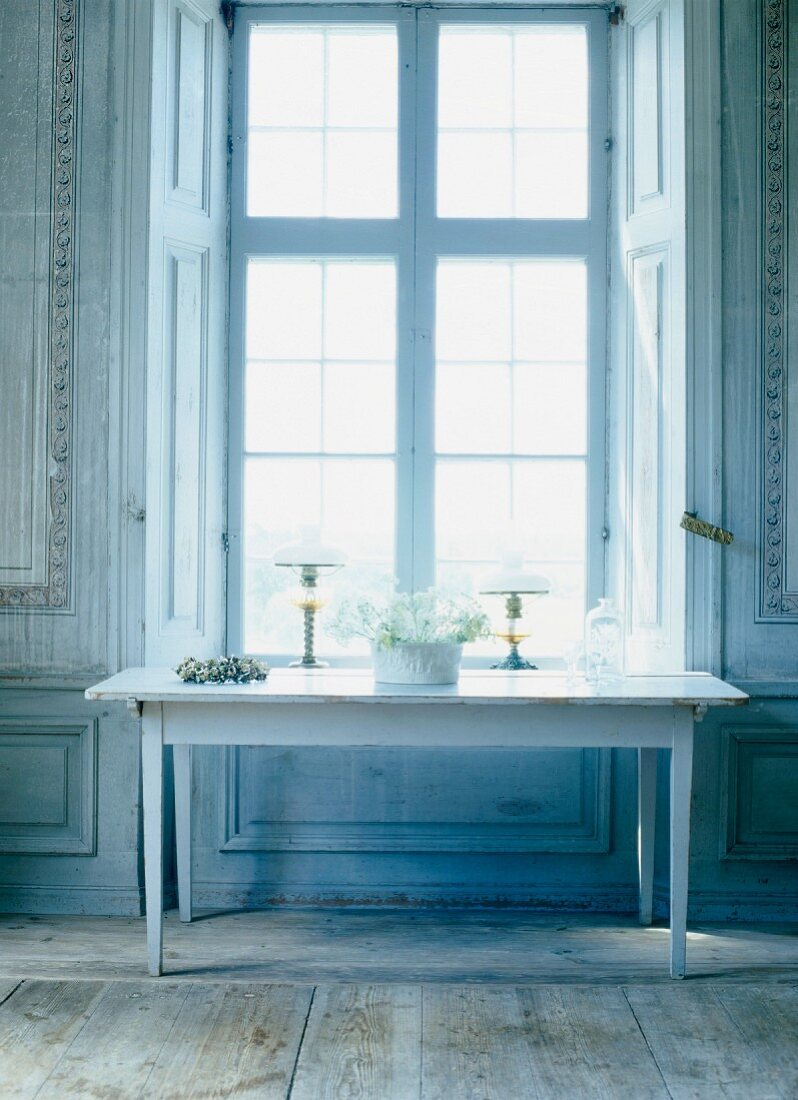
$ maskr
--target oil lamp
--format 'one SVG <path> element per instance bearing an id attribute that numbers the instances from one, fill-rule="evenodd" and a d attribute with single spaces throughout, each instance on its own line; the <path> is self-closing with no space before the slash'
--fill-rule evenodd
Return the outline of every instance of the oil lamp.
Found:
<path id="1" fill-rule="evenodd" d="M 548 593 L 550 586 L 548 579 L 542 575 L 529 572 L 523 567 L 523 557 L 521 551 L 509 550 L 503 553 L 499 570 L 483 578 L 480 588 L 481 595 L 505 596 L 505 622 L 502 629 L 494 631 L 495 635 L 507 643 L 510 647 L 508 655 L 492 668 L 511 671 L 535 669 L 537 667 L 519 654 L 518 647 L 530 634 L 523 616 L 523 596 L 537 596 Z"/>
<path id="2" fill-rule="evenodd" d="M 328 663 L 316 658 L 314 652 L 315 616 L 329 601 L 318 583 L 321 577 L 332 575 L 345 565 L 346 557 L 341 551 L 324 545 L 320 542 L 318 528 L 302 528 L 300 541 L 282 546 L 274 553 L 274 566 L 289 568 L 300 578 L 300 587 L 291 597 L 291 602 L 304 613 L 304 652 L 302 658 L 291 663 L 290 667 L 298 667 L 309 669 L 328 667 Z"/>

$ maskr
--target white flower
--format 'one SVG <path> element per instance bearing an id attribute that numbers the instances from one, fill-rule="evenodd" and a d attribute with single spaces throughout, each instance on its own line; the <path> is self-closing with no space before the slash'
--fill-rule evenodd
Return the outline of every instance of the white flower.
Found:
<path id="1" fill-rule="evenodd" d="M 344 601 L 333 621 L 327 624 L 327 632 L 335 639 L 345 644 L 355 637 L 362 637 L 386 649 L 402 643 L 448 643 L 463 644 L 490 635 L 489 620 L 479 605 L 471 597 L 445 595 L 432 588 L 424 592 L 396 594 L 390 601 L 375 601 L 367 599 Z"/>

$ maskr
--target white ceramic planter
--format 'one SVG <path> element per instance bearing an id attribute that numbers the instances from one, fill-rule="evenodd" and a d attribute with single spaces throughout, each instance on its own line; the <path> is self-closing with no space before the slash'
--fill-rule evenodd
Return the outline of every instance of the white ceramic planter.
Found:
<path id="1" fill-rule="evenodd" d="M 462 645 L 450 643 L 402 643 L 389 648 L 380 648 L 373 644 L 371 648 L 375 681 L 392 684 L 418 684 L 433 685 L 452 684 L 458 681 L 462 649 Z"/>

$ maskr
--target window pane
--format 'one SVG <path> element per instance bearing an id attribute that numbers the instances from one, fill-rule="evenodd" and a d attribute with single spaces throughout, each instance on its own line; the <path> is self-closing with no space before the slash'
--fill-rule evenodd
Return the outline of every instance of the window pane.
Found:
<path id="1" fill-rule="evenodd" d="M 441 26 L 439 42 L 438 118 L 438 215 L 444 217 L 585 218 L 588 211 L 588 68 L 586 27 L 538 24 L 523 26 Z"/>
<path id="2" fill-rule="evenodd" d="M 257 457 L 246 460 L 244 495 L 244 564 L 245 568 L 244 647 L 247 652 L 300 653 L 302 644 L 302 614 L 290 603 L 290 590 L 297 587 L 298 579 L 290 570 L 276 567 L 271 558 L 278 547 L 299 537 L 301 526 L 319 527 L 322 540 L 345 551 L 350 559 L 342 571 L 322 583 L 328 595 L 337 599 L 345 592 L 364 594 L 383 592 L 394 570 L 393 561 L 395 500 L 393 459 L 278 459 Z M 320 620 L 319 653 L 339 651 L 323 633 L 324 612 Z"/>
<path id="3" fill-rule="evenodd" d="M 393 452 L 395 448 L 395 372 L 392 364 L 378 363 L 337 363 L 325 363 L 324 372 L 323 437 L 325 452 L 363 453 Z"/>
<path id="4" fill-rule="evenodd" d="M 397 72 L 397 47 L 395 31 L 380 27 L 370 32 L 368 28 L 358 27 L 350 29 L 341 27 L 334 31 L 328 30 L 327 122 L 329 126 L 352 127 L 381 127 L 396 129 L 398 119 Z"/>
<path id="5" fill-rule="evenodd" d="M 318 131 L 284 132 L 252 131 L 249 137 L 249 214 L 255 216 L 269 215 L 317 217 L 323 214 L 323 133 Z"/>
<path id="6" fill-rule="evenodd" d="M 436 372 L 436 448 L 438 452 L 459 453 L 509 453 L 512 448 L 511 405 L 511 368 L 509 364 L 461 364 L 439 363 Z"/>
<path id="7" fill-rule="evenodd" d="M 247 451 L 273 452 L 393 453 L 395 446 L 395 398 L 396 292 L 394 263 L 387 261 L 252 259 L 248 265 L 245 414 Z"/>
<path id="8" fill-rule="evenodd" d="M 588 67 L 586 34 L 583 28 L 570 28 L 549 26 L 516 30 L 514 36 L 514 89 L 515 125 L 519 127 L 586 129 L 588 120 Z"/>
<path id="9" fill-rule="evenodd" d="M 565 213 L 565 208 L 585 217 L 588 204 L 586 172 L 572 171 L 572 166 L 587 162 L 587 133 L 572 132 L 540 131 L 518 133 L 515 142 L 515 216 L 529 218 L 559 218 L 578 215 Z"/>
<path id="10" fill-rule="evenodd" d="M 253 27 L 250 37 L 249 76 L 249 125 L 254 126 L 322 126 L 324 117 L 324 36 L 317 31 L 300 27 Z"/>
<path id="11" fill-rule="evenodd" d="M 300 452 L 305 451 L 316 452 L 322 450 L 321 439 L 321 364 L 297 363 L 271 363 L 254 361 L 247 364 L 245 401 L 246 447 L 247 451 Z"/>
<path id="12" fill-rule="evenodd" d="M 440 216 L 461 217 L 509 218 L 513 216 L 513 150 L 511 134 L 500 132 L 442 132 L 439 139 L 438 180 L 439 212 Z"/>
<path id="13" fill-rule="evenodd" d="M 250 32 L 248 111 L 248 212 L 250 216 L 311 217 L 396 217 L 398 206 L 397 156 L 398 50 L 395 26 L 331 25 L 276 26 L 254 25 Z"/>
<path id="14" fill-rule="evenodd" d="M 324 339 L 324 353 L 327 358 L 348 359 L 374 359 L 393 360 L 396 346 L 395 329 L 396 290 L 394 265 L 385 261 L 369 262 L 331 262 L 325 264 Z"/>
<path id="15" fill-rule="evenodd" d="M 511 264 L 502 262 L 445 261 L 438 264 L 437 294 L 436 353 L 439 361 L 506 361 L 512 354 L 512 315 Z"/>
<path id="16" fill-rule="evenodd" d="M 513 48 L 512 36 L 503 28 L 465 28 L 443 27 L 440 32 L 439 49 L 439 126 L 443 128 L 511 127 L 513 120 L 512 96 Z"/>
<path id="17" fill-rule="evenodd" d="M 584 462 L 580 460 L 494 460 L 490 461 L 439 459 L 437 466 L 436 522 L 438 558 L 446 560 L 498 560 L 510 529 L 521 543 L 525 556 L 531 559 L 582 561 L 584 557 L 586 495 Z"/>
<path id="18" fill-rule="evenodd" d="M 436 347 L 436 448 L 439 452 L 515 454 L 584 454 L 586 450 L 586 267 L 582 261 L 486 260 L 445 260 L 438 264 Z M 475 357 L 500 363 L 474 362 Z"/>
<path id="19" fill-rule="evenodd" d="M 530 261 L 513 264 L 513 354 L 517 359 L 549 361 L 582 361 L 586 359 L 587 335 L 587 297 L 586 266 L 583 262 Z"/>
<path id="20" fill-rule="evenodd" d="M 326 200 L 324 212 L 327 216 L 357 218 L 388 216 L 383 196 L 395 192 L 396 182 L 395 134 L 383 131 L 353 131 L 329 131 L 327 135 L 326 155 Z"/>
<path id="21" fill-rule="evenodd" d="M 587 447 L 587 373 L 584 363 L 532 363 L 516 362 L 513 367 L 513 428 L 514 452 L 521 454 L 585 454 Z"/>
<path id="22" fill-rule="evenodd" d="M 554 560 L 580 562 L 584 559 L 586 502 L 585 463 L 581 460 L 552 460 L 530 461 L 518 460 L 513 463 L 512 515 L 508 518 L 521 539 L 525 556 L 539 561 Z"/>
<path id="23" fill-rule="evenodd" d="M 246 350 L 249 358 L 280 360 L 291 359 L 319 359 L 322 351 L 322 264 L 287 260 L 281 261 L 251 260 L 248 265 Z"/>
<path id="24" fill-rule="evenodd" d="M 444 559 L 459 559 L 498 560 L 503 534 L 507 529 L 511 518 L 512 487 L 510 464 L 506 462 L 439 460 L 437 464 L 436 489 L 436 544 L 438 557 Z"/>

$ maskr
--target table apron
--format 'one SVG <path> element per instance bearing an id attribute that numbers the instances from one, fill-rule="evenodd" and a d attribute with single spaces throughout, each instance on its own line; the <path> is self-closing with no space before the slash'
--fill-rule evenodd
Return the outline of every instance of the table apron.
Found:
<path id="1" fill-rule="evenodd" d="M 144 703 L 145 714 L 163 708 L 163 740 L 164 744 L 374 747 L 442 748 L 604 747 L 669 748 L 685 727 L 685 717 L 692 719 L 692 706 L 645 706 L 604 704 L 589 706 L 538 704 L 521 705 L 452 703 L 448 705 L 395 704 L 380 706 L 351 703 L 269 703 L 262 706 L 220 702 L 215 704 L 181 703 Z"/>

